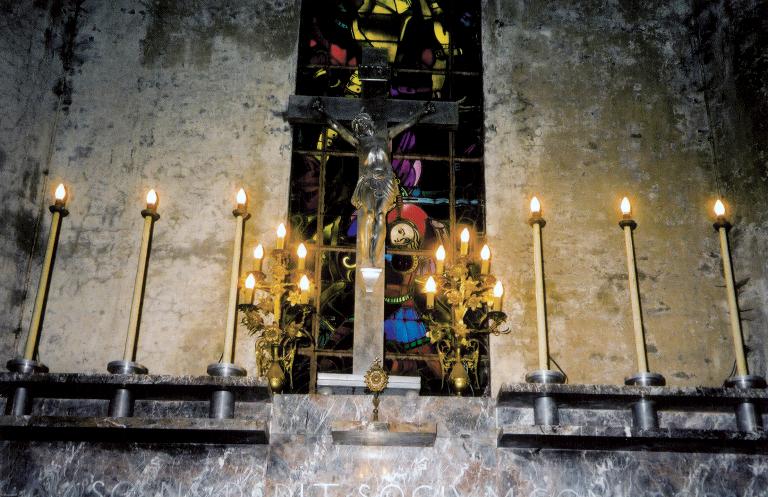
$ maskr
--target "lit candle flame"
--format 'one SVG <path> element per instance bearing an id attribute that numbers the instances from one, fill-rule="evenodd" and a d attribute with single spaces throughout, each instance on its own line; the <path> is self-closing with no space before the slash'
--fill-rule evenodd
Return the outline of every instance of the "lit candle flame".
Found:
<path id="1" fill-rule="evenodd" d="M 158 199 L 158 196 L 154 189 L 151 189 L 147 194 L 146 198 L 147 208 L 150 209 L 155 207 L 157 203 Z"/>
<path id="2" fill-rule="evenodd" d="M 440 245 L 437 249 L 435 255 L 436 259 L 439 261 L 444 261 L 446 257 L 446 253 L 445 249 L 443 245 Z"/>
<path id="3" fill-rule="evenodd" d="M 55 199 L 58 201 L 63 201 L 66 195 L 66 189 L 63 184 L 64 183 L 60 183 L 57 187 L 55 191 Z"/>
<path id="4" fill-rule="evenodd" d="M 258 244 L 254 250 L 253 254 L 255 259 L 263 259 L 264 255 L 264 249 L 262 245 L 263 244 Z"/>
<path id="5" fill-rule="evenodd" d="M 482 260 L 486 261 L 490 259 L 491 254 L 489 246 L 487 244 L 483 246 L 483 247 L 480 254 Z"/>
<path id="6" fill-rule="evenodd" d="M 277 233 L 276 248 L 279 250 L 283 250 L 285 247 L 286 228 L 284 224 L 281 222 L 277 228 Z"/>
<path id="7" fill-rule="evenodd" d="M 535 196 L 531 199 L 530 204 L 530 209 L 533 214 L 537 214 L 540 213 L 541 209 L 541 204 L 537 197 Z"/>
<path id="8" fill-rule="evenodd" d="M 622 214 L 627 215 L 631 214 L 631 206 L 628 198 L 624 197 L 621 202 L 620 209 L 621 207 Z"/>
<path id="9" fill-rule="evenodd" d="M 309 290 L 310 286 L 310 282 L 307 276 L 306 275 L 302 275 L 299 282 L 299 287 L 302 292 L 305 292 Z"/>
<path id="10" fill-rule="evenodd" d="M 725 207 L 723 203 L 719 198 L 715 203 L 714 207 L 714 211 L 717 216 L 721 217 L 725 215 Z"/>
<path id="11" fill-rule="evenodd" d="M 431 276 L 430 275 L 425 284 L 425 292 L 430 293 L 435 293 L 437 289 L 437 287 L 435 279 Z"/>
<path id="12" fill-rule="evenodd" d="M 241 187 L 236 196 L 236 201 L 239 207 L 240 206 L 244 206 L 246 202 L 247 198 L 246 194 L 243 188 L 242 189 Z"/>
<path id="13" fill-rule="evenodd" d="M 503 294 L 504 290 L 503 289 L 502 281 L 498 280 L 495 285 L 493 290 L 493 294 L 495 298 L 500 298 Z"/>
<path id="14" fill-rule="evenodd" d="M 245 287 L 249 290 L 251 290 L 255 288 L 256 280 L 254 275 L 253 274 L 249 274 L 246 279 L 245 282 Z"/>
<path id="15" fill-rule="evenodd" d="M 470 236 L 468 228 L 464 228 L 461 233 L 460 235 L 460 239 L 462 243 L 468 243 L 470 238 Z"/>
<path id="16" fill-rule="evenodd" d="M 304 259 L 307 255 L 307 250 L 304 244 L 300 243 L 297 249 L 297 253 L 298 257 Z"/>

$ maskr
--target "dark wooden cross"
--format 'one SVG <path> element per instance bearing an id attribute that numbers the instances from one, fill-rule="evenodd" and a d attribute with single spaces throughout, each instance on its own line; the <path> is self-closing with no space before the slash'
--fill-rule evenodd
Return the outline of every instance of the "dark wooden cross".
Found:
<path id="1" fill-rule="evenodd" d="M 326 124 L 329 117 L 338 122 L 351 121 L 364 111 L 371 116 L 377 128 L 386 128 L 391 124 L 405 123 L 424 112 L 427 101 L 389 99 L 391 71 L 387 59 L 387 51 L 363 46 L 362 61 L 358 68 L 359 75 L 362 85 L 362 98 L 319 97 L 324 112 L 317 112 L 318 97 L 290 95 L 288 109 L 284 117 L 292 124 Z M 384 288 L 384 278 L 377 275 L 372 279 L 358 267 L 356 277 L 354 329 L 353 374 L 362 376 L 375 358 L 383 356 Z M 454 130 L 458 127 L 458 104 L 454 102 L 434 102 L 434 111 L 419 118 L 418 125 Z M 362 211 L 358 211 L 357 261 L 361 261 L 371 240 L 365 240 L 360 231 Z M 377 267 L 383 267 L 383 253 L 378 261 L 373 261 Z M 387 236 L 376 229 L 377 236 Z"/>
<path id="2" fill-rule="evenodd" d="M 391 71 L 387 61 L 387 50 L 363 47 L 362 62 L 358 67 L 359 75 L 362 85 L 362 98 L 328 97 L 320 97 L 327 113 L 339 121 L 350 121 L 364 109 L 378 122 L 397 123 L 405 121 L 424 107 L 427 101 L 389 99 Z M 312 109 L 313 103 L 318 97 L 293 95 L 289 99 L 289 103 L 285 118 L 292 124 L 325 124 L 325 119 Z M 430 126 L 453 130 L 458 128 L 458 104 L 454 102 L 434 102 L 436 112 L 419 120 L 419 126 Z"/>

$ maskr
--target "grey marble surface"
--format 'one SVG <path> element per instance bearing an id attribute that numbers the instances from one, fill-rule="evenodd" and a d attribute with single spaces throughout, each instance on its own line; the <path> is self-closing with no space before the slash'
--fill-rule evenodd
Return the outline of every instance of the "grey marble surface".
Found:
<path id="1" fill-rule="evenodd" d="M 366 447 L 335 445 L 330 435 L 333 422 L 367 420 L 371 413 L 371 396 L 276 395 L 271 403 L 239 403 L 236 415 L 269 421 L 270 442 L 269 446 L 171 446 L 128 444 L 41 442 L 0 442 L 0 496 L 139 496 L 378 497 L 598 497 L 678 496 L 682 497 L 765 496 L 768 485 L 768 456 L 654 452 L 566 451 L 497 448 L 498 427 L 510 423 L 531 424 L 530 408 L 497 408 L 493 398 L 408 397 L 392 396 L 381 399 L 381 420 L 397 422 L 436 423 L 437 437 L 433 447 Z M 571 423 L 601 426 L 624 426 L 628 419 L 626 415 L 574 410 L 562 414 Z M 165 407 L 149 400 L 141 409 L 145 416 L 194 415 L 201 406 L 173 403 Z M 711 418 L 687 412 L 667 421 L 691 428 L 714 426 Z M 56 407 L 53 400 L 39 405 L 40 409 L 78 411 L 72 401 Z M 89 412 L 104 408 L 96 404 L 82 408 Z"/>

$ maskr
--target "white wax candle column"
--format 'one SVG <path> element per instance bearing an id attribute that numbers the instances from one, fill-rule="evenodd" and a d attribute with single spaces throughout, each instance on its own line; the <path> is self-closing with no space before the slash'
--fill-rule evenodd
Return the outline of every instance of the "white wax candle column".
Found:
<path id="1" fill-rule="evenodd" d="M 236 227 L 230 281 L 229 297 L 227 319 L 224 348 L 223 362 L 234 363 L 234 347 L 237 310 L 238 285 L 239 281 L 244 221 L 248 218 L 246 207 L 247 198 L 244 190 L 241 188 L 236 196 L 237 206 L 233 213 L 236 219 Z"/>
<path id="2" fill-rule="evenodd" d="M 146 209 L 141 211 L 144 221 L 139 257 L 129 319 L 128 331 L 124 351 L 123 360 L 131 362 L 135 361 L 136 346 L 139 324 L 140 310 L 142 305 L 144 289 L 144 284 L 149 254 L 149 249 L 152 233 L 153 225 L 160 217 L 156 212 L 158 200 L 157 194 L 154 190 L 150 190 L 147 195 L 146 200 Z"/>
<path id="3" fill-rule="evenodd" d="M 734 279 L 727 233 L 731 226 L 725 217 L 725 207 L 721 200 L 717 199 L 715 206 L 715 212 L 717 216 L 717 220 L 714 225 L 719 234 L 722 262 L 723 266 L 730 320 L 736 359 L 737 373 L 740 376 L 745 376 L 749 374 L 748 367 L 744 350 L 743 338 L 739 315 L 736 291 L 734 283 Z"/>
<path id="4" fill-rule="evenodd" d="M 544 220 L 541 216 L 541 204 L 537 198 L 533 197 L 531 201 L 531 216 L 529 220 L 533 233 L 533 247 L 534 263 L 535 291 L 537 319 L 539 370 L 549 370 L 549 359 L 547 329 L 547 322 L 545 301 L 543 267 L 542 245 L 541 238 L 541 228 L 546 224 Z"/>
<path id="5" fill-rule="evenodd" d="M 622 200 L 621 207 L 623 218 L 619 223 L 624 232 L 628 275 L 628 281 L 632 310 L 634 335 L 638 368 L 638 372 L 645 373 L 649 372 L 648 366 L 643 327 L 642 313 L 639 292 L 639 286 L 637 276 L 633 237 L 633 231 L 637 225 L 635 221 L 631 219 L 631 207 L 628 199 L 626 197 Z"/>
<path id="6" fill-rule="evenodd" d="M 49 287 L 52 262 L 54 258 L 62 218 L 69 214 L 65 207 L 67 194 L 64 184 L 59 184 L 55 192 L 55 203 L 48 208 L 52 214 L 51 225 L 39 282 L 32 317 L 25 347 L 24 358 L 28 360 L 33 360 L 42 323 L 42 315 Z"/>

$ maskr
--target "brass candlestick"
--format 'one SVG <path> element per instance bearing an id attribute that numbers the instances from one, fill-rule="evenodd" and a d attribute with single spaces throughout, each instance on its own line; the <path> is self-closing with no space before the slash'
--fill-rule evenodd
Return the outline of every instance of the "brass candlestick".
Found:
<path id="1" fill-rule="evenodd" d="M 766 381 L 763 377 L 749 373 L 742 332 L 729 244 L 728 239 L 728 233 L 732 227 L 725 216 L 725 206 L 719 198 L 715 205 L 715 213 L 717 217 L 714 227 L 718 233 L 719 237 L 730 319 L 736 363 L 736 375 L 732 376 L 725 381 L 725 387 L 744 389 L 761 389 L 766 388 Z M 742 432 L 752 432 L 762 429 L 762 417 L 758 403 L 750 401 L 739 402 L 736 406 L 737 426 Z"/>
<path id="2" fill-rule="evenodd" d="M 253 272 L 256 281 L 251 299 L 254 303 L 241 304 L 240 308 L 243 312 L 242 322 L 253 336 L 257 337 L 255 345 L 257 368 L 260 377 L 266 377 L 272 392 L 279 393 L 284 390 L 287 378 L 290 390 L 293 390 L 293 364 L 297 348 L 303 344 L 314 344 L 312 334 L 306 330 L 307 319 L 311 317 L 314 308 L 309 302 L 309 279 L 304 275 L 295 282 L 287 281 L 290 275 L 291 257 L 285 249 L 274 249 L 271 254 L 271 279 L 260 271 Z M 266 296 L 260 300 L 256 298 L 256 290 L 266 292 Z M 273 317 L 271 324 L 265 319 L 270 313 Z M 286 302 L 290 304 L 283 313 L 283 307 Z"/>
<path id="3" fill-rule="evenodd" d="M 436 303 L 432 306 L 428 305 L 424 317 L 431 343 L 436 345 L 444 384 L 447 379 L 454 392 L 460 396 L 473 384 L 479 388 L 478 369 L 481 343 L 478 336 L 507 334 L 511 330 L 502 327 L 507 317 L 501 310 L 501 295 L 494 291 L 497 281 L 493 275 L 481 275 L 482 268 L 466 256 L 460 256 L 455 264 L 446 265 L 442 274 L 435 275 L 436 289 L 431 288 L 431 282 L 427 287 L 428 295 L 437 294 L 428 299 L 428 304 Z"/>

